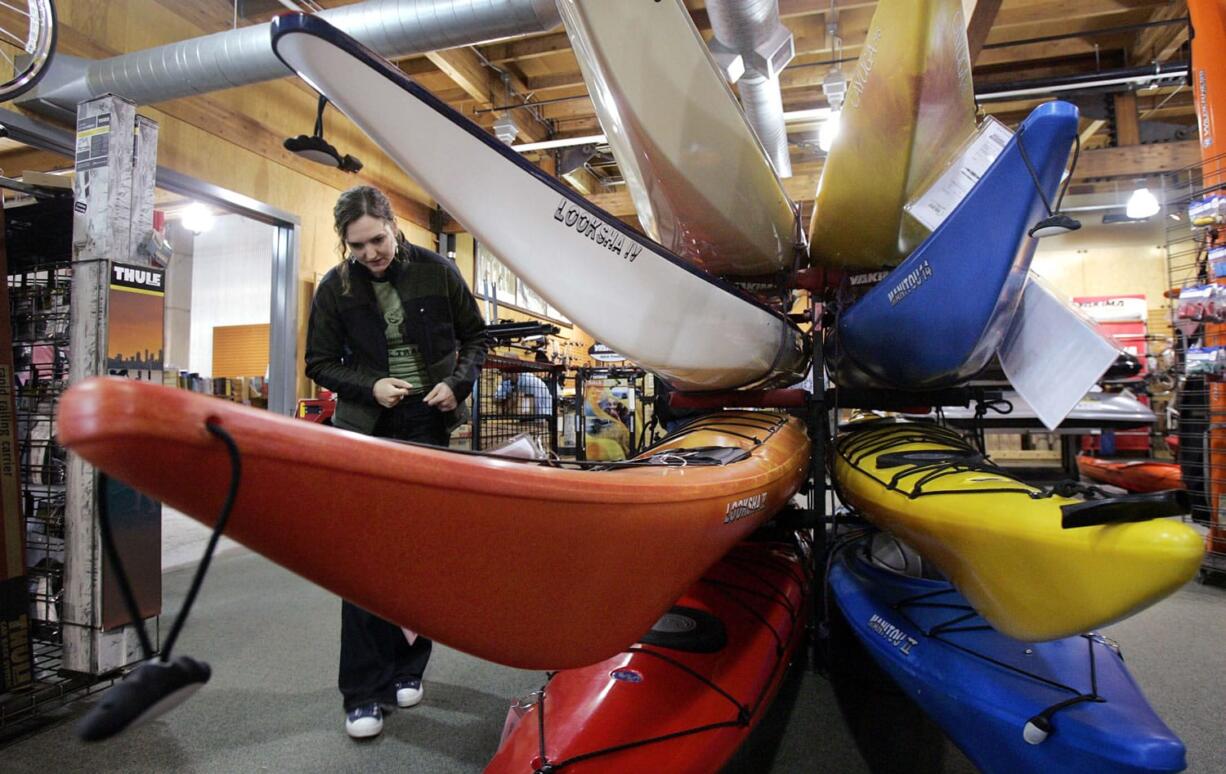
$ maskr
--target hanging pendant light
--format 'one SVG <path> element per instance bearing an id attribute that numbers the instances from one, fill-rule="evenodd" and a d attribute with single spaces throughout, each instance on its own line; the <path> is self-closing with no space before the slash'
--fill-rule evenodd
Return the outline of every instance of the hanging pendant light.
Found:
<path id="1" fill-rule="evenodd" d="M 1126 214 L 1130 219 L 1139 220 L 1148 218 L 1156 214 L 1160 209 L 1159 201 L 1147 187 L 1140 187 L 1131 194 L 1126 206 Z"/>

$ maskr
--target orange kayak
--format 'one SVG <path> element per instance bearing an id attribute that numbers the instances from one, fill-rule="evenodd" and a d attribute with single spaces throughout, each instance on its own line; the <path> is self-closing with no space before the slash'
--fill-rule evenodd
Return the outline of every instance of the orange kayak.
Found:
<path id="1" fill-rule="evenodd" d="M 209 525 L 215 521 L 227 491 L 231 469 L 224 445 L 205 428 L 210 421 L 230 433 L 242 455 L 242 480 L 226 534 L 285 567 L 380 616 L 482 658 L 520 668 L 554 669 L 587 665 L 612 656 L 637 639 L 727 550 L 784 506 L 800 486 L 808 469 L 809 441 L 799 420 L 767 412 L 727 412 L 697 419 L 631 461 L 580 469 L 382 440 L 283 417 L 190 392 L 128 380 L 95 377 L 72 388 L 61 399 L 58 428 L 61 443 L 107 473 Z"/>
<path id="2" fill-rule="evenodd" d="M 1179 464 L 1147 460 L 1123 461 L 1110 461 L 1088 456 L 1077 456 L 1077 462 L 1081 475 L 1096 482 L 1117 486 L 1130 492 L 1141 493 L 1175 490 L 1184 488 Z"/>

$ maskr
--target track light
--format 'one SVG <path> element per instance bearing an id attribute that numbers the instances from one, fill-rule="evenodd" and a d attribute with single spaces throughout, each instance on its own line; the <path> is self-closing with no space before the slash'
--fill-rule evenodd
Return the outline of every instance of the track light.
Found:
<path id="1" fill-rule="evenodd" d="M 323 113 L 328 101 L 322 94 L 319 98 L 317 116 L 313 136 L 301 135 L 294 138 L 287 138 L 283 144 L 286 149 L 308 160 L 328 166 L 337 168 L 344 172 L 355 173 L 362 169 L 362 162 L 354 156 L 346 154 L 342 156 L 335 147 L 326 141 L 323 136 Z"/>

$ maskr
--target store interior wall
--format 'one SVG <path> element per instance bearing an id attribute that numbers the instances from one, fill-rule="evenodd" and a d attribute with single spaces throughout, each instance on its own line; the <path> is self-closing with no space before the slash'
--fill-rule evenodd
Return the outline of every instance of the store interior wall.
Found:
<path id="1" fill-rule="evenodd" d="M 218 216 L 212 228 L 196 236 L 193 251 L 190 314 L 191 324 L 188 370 L 205 377 L 212 377 L 214 327 L 220 326 L 270 323 L 271 316 L 271 280 L 274 227 L 236 214 Z"/>
<path id="2" fill-rule="evenodd" d="M 1103 224 L 1098 215 L 1095 222 L 1089 217 L 1083 218 L 1083 227 L 1079 231 L 1042 240 L 1032 263 L 1032 269 L 1046 280 L 1058 291 L 1069 297 L 1144 294 L 1149 308 L 1148 331 L 1154 335 L 1166 335 L 1170 330 L 1169 301 L 1163 296 L 1169 285 L 1165 246 L 1165 225 L 1160 216 L 1143 221 Z"/>
<path id="3" fill-rule="evenodd" d="M 164 368 L 168 373 L 189 369 L 189 357 L 191 341 L 191 305 L 195 236 L 177 221 L 167 221 L 166 236 L 173 249 L 173 256 L 166 268 L 166 292 L 164 302 Z"/>
<path id="4" fill-rule="evenodd" d="M 498 319 L 518 321 L 541 321 L 558 325 L 560 332 L 554 337 L 560 340 L 562 348 L 569 353 L 586 353 L 589 347 L 594 343 L 594 339 L 586 332 L 574 325 L 564 325 L 540 316 L 499 304 L 497 314 Z M 470 233 L 459 233 L 456 238 L 455 257 L 457 268 L 476 296 L 479 292 L 475 279 L 476 253 L 474 239 Z M 596 365 L 595 361 L 585 356 L 578 362 L 572 361 L 571 365 Z M 478 304 L 483 315 L 486 316 L 487 304 L 479 297 Z M 517 351 L 499 352 L 514 357 L 523 355 Z M 491 323 L 495 320 L 486 320 Z"/>

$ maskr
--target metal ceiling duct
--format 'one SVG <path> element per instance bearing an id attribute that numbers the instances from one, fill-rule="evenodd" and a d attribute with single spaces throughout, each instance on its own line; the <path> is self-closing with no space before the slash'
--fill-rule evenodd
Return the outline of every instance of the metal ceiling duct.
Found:
<path id="1" fill-rule="evenodd" d="M 780 22 L 778 0 L 708 0 L 706 7 L 713 31 L 712 51 L 731 82 L 738 82 L 742 104 L 747 118 L 775 167 L 777 173 L 781 178 L 791 177 L 791 164 L 778 75 L 794 56 L 794 41 L 792 33 Z"/>
<path id="2" fill-rule="evenodd" d="M 272 53 L 268 23 L 217 33 L 98 61 L 77 60 L 77 71 L 43 80 L 45 85 L 20 102 L 38 110 L 38 105 L 75 111 L 77 103 L 107 93 L 119 94 L 142 105 L 285 77 L 291 73 Z M 554 0 L 371 0 L 318 13 L 323 19 L 389 58 L 462 46 L 513 36 L 547 31 L 561 24 Z"/>

